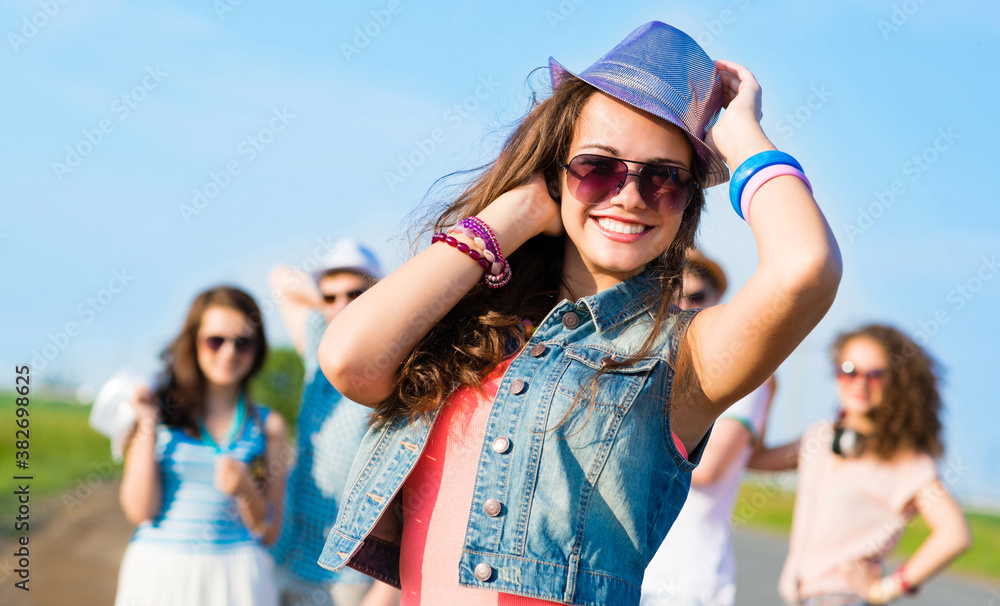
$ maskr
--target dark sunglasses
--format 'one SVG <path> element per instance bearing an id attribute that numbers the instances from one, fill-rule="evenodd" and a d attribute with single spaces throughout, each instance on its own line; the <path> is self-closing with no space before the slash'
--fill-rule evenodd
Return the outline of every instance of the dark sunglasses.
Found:
<path id="1" fill-rule="evenodd" d="M 869 386 L 876 384 L 880 384 L 885 380 L 887 372 L 883 369 L 874 369 L 863 373 L 858 371 L 850 362 L 846 362 L 842 367 L 837 370 L 837 376 L 841 381 L 853 383 L 855 379 L 862 377 Z"/>
<path id="2" fill-rule="evenodd" d="M 357 289 L 344 293 L 333 293 L 329 294 L 323 293 L 321 295 L 325 303 L 330 304 L 335 303 L 340 296 L 346 296 L 349 303 L 362 295 L 366 289 Z"/>
<path id="3" fill-rule="evenodd" d="M 247 337 L 237 337 L 209 336 L 202 339 L 206 347 L 213 352 L 217 352 L 227 341 L 232 342 L 235 350 L 240 353 L 246 353 L 250 351 L 255 347 L 256 343 L 255 339 Z"/>
<path id="4" fill-rule="evenodd" d="M 683 298 L 693 305 L 700 305 L 704 303 L 707 297 L 705 291 L 696 291 L 689 294 L 685 293 Z"/>
<path id="5" fill-rule="evenodd" d="M 597 204 L 612 198 L 621 191 L 630 175 L 637 177 L 639 194 L 646 205 L 664 215 L 676 215 L 682 213 L 700 186 L 690 171 L 678 166 L 631 161 L 594 154 L 581 154 L 571 159 L 569 163 L 559 165 L 567 171 L 567 184 L 574 197 L 585 204 Z M 629 172 L 628 163 L 642 165 L 637 173 Z"/>

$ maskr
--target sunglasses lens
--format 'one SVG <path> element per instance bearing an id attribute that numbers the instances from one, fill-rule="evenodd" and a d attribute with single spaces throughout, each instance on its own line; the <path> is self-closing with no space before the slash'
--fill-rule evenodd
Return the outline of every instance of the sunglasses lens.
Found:
<path id="1" fill-rule="evenodd" d="M 204 342 L 207 347 L 212 351 L 218 351 L 226 341 L 225 337 L 214 336 L 210 336 L 205 338 Z"/>
<path id="2" fill-rule="evenodd" d="M 596 204 L 605 200 L 618 190 L 627 175 L 627 165 L 622 161 L 595 155 L 580 155 L 572 159 L 567 168 L 567 176 L 568 184 L 574 195 L 579 201 L 585 204 Z"/>
<path id="3" fill-rule="evenodd" d="M 639 189 L 645 203 L 650 207 L 657 208 L 659 212 L 668 215 L 674 215 L 682 213 L 690 200 L 692 189 L 693 175 L 678 167 L 668 166 L 646 165 L 640 171 Z"/>
<path id="4" fill-rule="evenodd" d="M 240 337 L 235 339 L 234 343 L 234 347 L 238 352 L 245 353 L 251 350 L 255 345 L 255 340 L 251 338 L 244 337 Z"/>
<path id="5" fill-rule="evenodd" d="M 590 154 L 575 156 L 567 167 L 567 183 L 575 198 L 585 204 L 597 204 L 605 201 L 619 192 L 628 175 L 628 166 L 623 160 Z M 691 173 L 679 167 L 660 165 L 643 165 L 639 171 L 639 192 L 645 204 L 663 214 L 674 215 L 682 213 L 690 200 L 694 187 L 694 179 Z"/>

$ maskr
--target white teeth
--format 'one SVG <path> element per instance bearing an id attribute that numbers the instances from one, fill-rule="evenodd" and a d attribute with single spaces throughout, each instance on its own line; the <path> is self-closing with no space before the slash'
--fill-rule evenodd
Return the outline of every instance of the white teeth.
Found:
<path id="1" fill-rule="evenodd" d="M 647 226 L 636 223 L 627 223 L 615 220 L 608 217 L 602 217 L 597 219 L 598 224 L 605 230 L 628 235 L 633 235 L 643 232 Z"/>

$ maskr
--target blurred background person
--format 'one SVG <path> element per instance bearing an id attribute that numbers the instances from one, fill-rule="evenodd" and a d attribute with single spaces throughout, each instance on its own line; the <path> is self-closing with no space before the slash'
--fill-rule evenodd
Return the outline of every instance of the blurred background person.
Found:
<path id="1" fill-rule="evenodd" d="M 367 428 L 370 409 L 350 401 L 337 392 L 318 368 L 318 347 L 327 325 L 342 310 L 382 276 L 375 254 L 352 239 L 343 239 L 335 243 L 319 269 L 311 275 L 286 265 L 278 265 L 272 270 L 269 281 L 272 293 L 292 342 L 305 364 L 305 386 L 296 425 L 295 465 L 289 475 L 285 524 L 279 540 L 272 550 L 278 566 L 277 574 L 281 606 L 354 606 L 363 602 L 367 606 L 396 604 L 399 591 L 351 569 L 335 572 L 320 567 L 317 562 L 329 531 L 336 519 L 348 472 Z"/>
<path id="2" fill-rule="evenodd" d="M 774 456 L 754 459 L 754 468 L 795 468 L 797 459 L 786 457 L 788 450 L 797 448 L 798 483 L 789 552 L 779 582 L 779 592 L 787 604 L 817 606 L 846 606 L 890 603 L 926 582 L 971 545 L 970 531 L 960 507 L 939 478 L 935 460 L 943 455 L 940 415 L 941 404 L 935 362 L 915 342 L 893 327 L 873 324 L 839 335 L 832 348 L 840 410 L 836 422 L 820 421 L 808 427 L 798 443 L 772 450 Z M 891 573 L 884 572 L 884 559 L 892 553 L 909 521 L 919 512 L 932 531 L 909 560 Z"/>
<path id="3" fill-rule="evenodd" d="M 762 439 L 767 413 L 777 385 L 772 377 L 760 387 L 732 405 L 715 423 L 700 463 L 692 472 L 691 489 L 676 521 L 646 569 L 643 581 L 641 605 L 730 606 L 735 602 L 735 562 L 733 550 L 731 517 L 744 470 L 754 448 Z M 717 305 L 726 291 L 727 279 L 720 265 L 692 248 L 687 255 L 679 307 L 686 310 Z"/>
<path id="4" fill-rule="evenodd" d="M 122 606 L 274 606 L 277 602 L 272 560 L 261 543 L 273 540 L 280 526 L 285 471 L 282 462 L 287 430 L 282 416 L 248 400 L 247 386 L 263 365 L 268 350 L 259 308 L 250 296 L 237 288 L 221 286 L 200 293 L 192 304 L 180 333 L 162 354 L 167 366 L 155 391 L 141 390 L 131 402 L 138 419 L 129 437 L 119 500 L 128 519 L 138 527 L 122 558 L 115 604 Z"/>

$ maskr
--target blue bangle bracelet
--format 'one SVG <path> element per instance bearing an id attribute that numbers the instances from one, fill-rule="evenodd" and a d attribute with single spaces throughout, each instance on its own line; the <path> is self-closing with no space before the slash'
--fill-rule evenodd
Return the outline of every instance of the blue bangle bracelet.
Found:
<path id="1" fill-rule="evenodd" d="M 741 164 L 733 174 L 730 183 L 729 191 L 731 203 L 735 211 L 740 218 L 746 220 L 742 213 L 741 204 L 742 195 L 746 185 L 756 172 L 766 167 L 778 164 L 786 164 L 794 167 L 800 171 L 804 172 L 800 164 L 790 155 L 781 151 L 769 150 L 753 155 Z"/>

